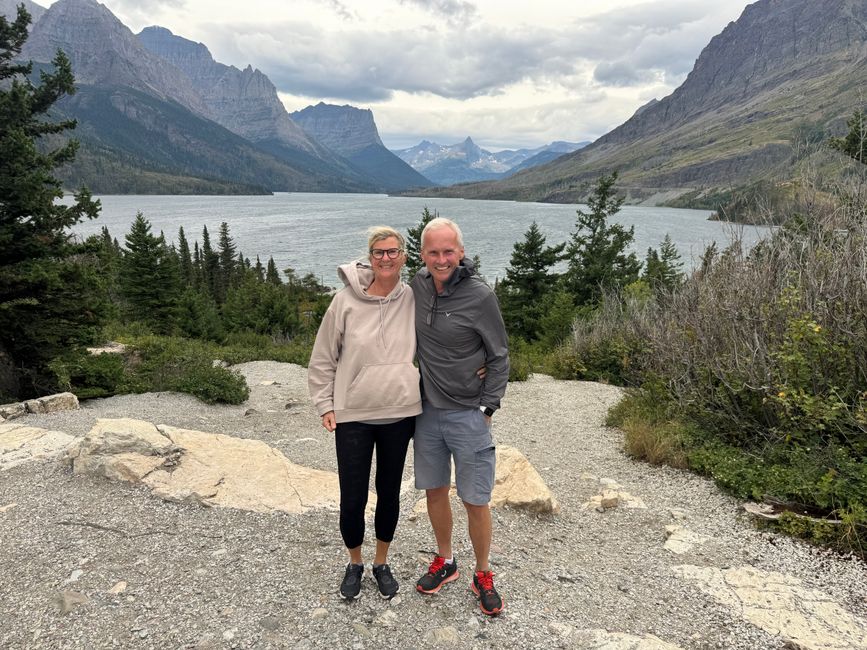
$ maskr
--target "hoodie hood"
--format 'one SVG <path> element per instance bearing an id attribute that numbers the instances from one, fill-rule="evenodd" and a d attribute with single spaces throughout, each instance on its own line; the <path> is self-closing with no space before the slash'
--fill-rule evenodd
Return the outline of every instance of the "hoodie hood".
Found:
<path id="1" fill-rule="evenodd" d="M 347 288 L 352 291 L 358 299 L 375 302 L 390 301 L 399 298 L 408 288 L 404 282 L 399 281 L 391 292 L 385 297 L 376 296 L 367 294 L 366 289 L 374 280 L 375 275 L 369 262 L 363 259 L 338 266 L 338 276 Z"/>

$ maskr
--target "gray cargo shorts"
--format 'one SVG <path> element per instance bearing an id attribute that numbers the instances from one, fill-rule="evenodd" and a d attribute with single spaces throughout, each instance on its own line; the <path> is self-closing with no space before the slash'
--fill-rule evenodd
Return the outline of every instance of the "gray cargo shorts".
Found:
<path id="1" fill-rule="evenodd" d="M 455 465 L 455 481 L 459 498 L 472 505 L 487 505 L 490 501 L 495 479 L 495 445 L 490 428 L 483 413 L 477 408 L 453 410 L 436 408 L 425 401 L 422 414 L 417 416 L 414 443 L 414 457 L 415 485 L 417 489 L 432 489 L 449 485 L 451 477 L 451 460 L 453 456 Z"/>

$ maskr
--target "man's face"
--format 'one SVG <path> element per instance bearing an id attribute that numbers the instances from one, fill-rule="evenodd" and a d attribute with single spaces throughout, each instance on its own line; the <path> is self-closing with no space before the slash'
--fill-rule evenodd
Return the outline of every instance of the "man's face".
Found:
<path id="1" fill-rule="evenodd" d="M 434 280 L 437 289 L 441 289 L 464 256 L 464 248 L 458 245 L 457 234 L 449 227 L 445 226 L 426 233 L 423 244 L 421 257 Z"/>

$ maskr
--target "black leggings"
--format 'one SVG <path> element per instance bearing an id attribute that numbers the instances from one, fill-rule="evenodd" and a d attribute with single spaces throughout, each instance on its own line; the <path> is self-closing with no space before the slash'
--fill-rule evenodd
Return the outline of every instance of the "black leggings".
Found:
<path id="1" fill-rule="evenodd" d="M 340 531 L 346 547 L 350 549 L 360 546 L 363 542 L 365 529 L 365 510 L 367 503 L 369 482 L 374 446 L 376 450 L 377 467 L 375 479 L 377 502 L 374 519 L 376 538 L 389 544 L 393 539 L 399 516 L 400 489 L 408 444 L 414 433 L 415 417 L 410 417 L 391 424 L 379 425 L 351 422 L 337 424 L 335 435 L 340 491 Z"/>

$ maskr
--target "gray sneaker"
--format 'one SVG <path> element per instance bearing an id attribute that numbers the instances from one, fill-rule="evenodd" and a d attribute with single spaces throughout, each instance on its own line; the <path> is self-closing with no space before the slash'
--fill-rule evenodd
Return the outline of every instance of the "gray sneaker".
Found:
<path id="1" fill-rule="evenodd" d="M 373 567 L 373 575 L 377 583 L 381 598 L 389 599 L 396 595 L 400 589 L 399 584 L 393 576 L 388 564 L 384 564 Z"/>
<path id="2" fill-rule="evenodd" d="M 346 568 L 345 574 L 340 587 L 340 595 L 347 600 L 359 598 L 360 594 L 362 577 L 364 569 L 363 565 L 357 565 L 350 562 Z"/>

